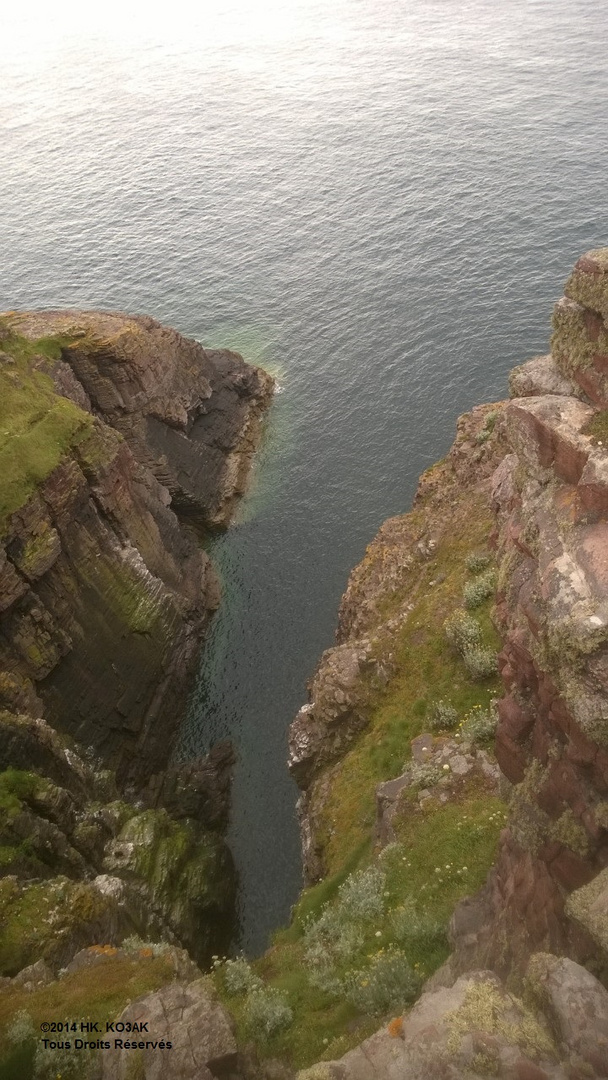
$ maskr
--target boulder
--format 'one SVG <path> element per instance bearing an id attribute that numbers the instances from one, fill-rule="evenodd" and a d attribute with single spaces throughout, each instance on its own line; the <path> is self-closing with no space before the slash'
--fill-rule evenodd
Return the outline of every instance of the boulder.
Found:
<path id="1" fill-rule="evenodd" d="M 231 1073 L 237 1062 L 237 1047 L 231 1019 L 214 997 L 206 981 L 202 979 L 185 985 L 174 983 L 135 1001 L 122 1012 L 116 1022 L 126 1025 L 146 1024 L 147 1028 L 128 1034 L 111 1034 L 112 1047 L 102 1052 L 102 1080 L 129 1080 L 134 1076 L 147 1080 L 211 1080 L 214 1076 Z"/>

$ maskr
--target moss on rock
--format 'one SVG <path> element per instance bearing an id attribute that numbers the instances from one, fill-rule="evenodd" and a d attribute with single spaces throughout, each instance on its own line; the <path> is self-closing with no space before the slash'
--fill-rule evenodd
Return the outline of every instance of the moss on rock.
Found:
<path id="1" fill-rule="evenodd" d="M 171 819 L 165 810 L 149 810 L 130 818 L 109 848 L 104 864 L 108 873 L 116 873 L 128 881 L 145 883 L 153 906 L 176 935 L 192 952 L 196 959 L 208 960 L 213 949 L 220 947 L 223 928 L 225 937 L 229 930 L 225 913 L 230 909 L 234 885 L 234 872 L 228 849 L 218 837 L 188 820 L 178 822 Z"/>

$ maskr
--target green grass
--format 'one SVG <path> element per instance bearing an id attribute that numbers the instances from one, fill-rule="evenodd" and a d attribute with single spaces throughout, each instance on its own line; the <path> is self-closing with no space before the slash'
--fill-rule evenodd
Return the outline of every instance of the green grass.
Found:
<path id="1" fill-rule="evenodd" d="M 581 429 L 583 434 L 589 435 L 593 444 L 596 445 L 599 443 L 608 448 L 608 410 L 600 410 L 594 414 L 587 424 Z"/>
<path id="2" fill-rule="evenodd" d="M 9 821 L 21 808 L 22 802 L 32 796 L 41 785 L 45 785 L 44 781 L 34 774 L 26 771 L 9 768 L 0 773 L 0 827 L 3 821 Z"/>
<path id="3" fill-rule="evenodd" d="M 57 338 L 44 338 L 32 343 L 10 332 L 0 325 L 0 347 L 13 358 L 14 364 L 0 363 L 0 530 L 4 530 L 12 513 L 23 505 L 39 485 L 55 468 L 76 439 L 92 426 L 93 418 L 69 400 L 58 395 L 49 376 L 34 368 L 33 357 L 41 355 L 56 359 L 60 354 L 62 342 Z"/>
<path id="4" fill-rule="evenodd" d="M 332 781 L 331 791 L 324 807 L 321 834 L 328 874 L 333 875 L 356 848 L 370 837 L 375 815 L 375 789 L 378 783 L 399 775 L 410 756 L 410 741 L 428 728 L 428 717 L 434 702 L 440 699 L 450 702 L 462 715 L 476 705 L 487 705 L 489 698 L 499 692 L 500 684 L 497 675 L 479 683 L 471 681 L 462 659 L 447 643 L 443 629 L 446 615 L 462 604 L 463 587 L 471 579 L 464 563 L 467 555 L 484 547 L 492 522 L 488 509 L 480 499 L 477 507 L 473 499 L 459 512 L 454 513 L 454 532 L 441 542 L 431 563 L 420 568 L 421 583 L 413 610 L 404 626 L 385 648 L 392 652 L 397 673 L 384 691 L 377 691 L 372 698 L 369 726 L 344 759 Z M 500 641 L 490 618 L 492 600 L 488 599 L 474 613 L 481 625 L 484 645 L 498 650 Z M 384 604 L 383 617 L 390 617 L 403 603 L 403 596 L 395 594 Z M 444 580 L 431 588 L 427 582 L 445 574 Z"/>
<path id="5" fill-rule="evenodd" d="M 404 950 L 411 967 L 422 982 L 446 960 L 449 951 L 444 931 L 457 901 L 480 888 L 494 859 L 498 836 L 506 818 L 502 802 L 471 782 L 456 803 L 427 805 L 424 810 L 409 808 L 396 823 L 397 842 L 380 861 L 386 877 L 384 913 L 366 926 L 363 944 L 347 964 L 336 970 L 341 977 L 349 970 L 365 970 L 379 951 L 395 946 Z M 296 1068 L 302 1068 L 319 1059 L 339 1057 L 379 1027 L 382 1020 L 362 1014 L 346 1000 L 326 993 L 309 983 L 302 921 L 319 918 L 325 904 L 335 903 L 339 886 L 348 874 L 346 865 L 341 872 L 306 892 L 294 912 L 291 927 L 276 934 L 273 947 L 251 966 L 267 985 L 283 991 L 294 1014 L 293 1024 L 259 1046 L 263 1055 L 284 1057 Z M 220 968 L 215 979 L 221 999 L 235 1017 L 239 1035 L 244 1041 L 257 1035 L 246 1028 L 245 995 L 231 996 L 226 992 Z M 395 910 L 409 906 L 420 919 L 420 931 L 414 930 L 405 942 L 397 935 L 393 921 Z M 369 845 L 350 861 L 350 868 L 370 860 Z M 424 927 L 436 927 L 430 935 Z"/>
<path id="6" fill-rule="evenodd" d="M 170 982 L 173 976 L 173 968 L 170 960 L 162 956 L 137 955 L 133 957 L 115 956 L 108 949 L 108 959 L 64 977 L 55 983 L 34 991 L 12 990 L 10 995 L 0 993 L 0 1075 L 8 1079 L 14 1075 L 15 1080 L 26 1080 L 31 1074 L 27 1072 L 29 1055 L 25 1049 L 11 1049 L 6 1036 L 6 1032 L 16 1014 L 23 1010 L 30 1015 L 36 1028 L 44 1021 L 69 1018 L 88 1019 L 103 1023 L 116 1017 L 129 1002 Z"/>

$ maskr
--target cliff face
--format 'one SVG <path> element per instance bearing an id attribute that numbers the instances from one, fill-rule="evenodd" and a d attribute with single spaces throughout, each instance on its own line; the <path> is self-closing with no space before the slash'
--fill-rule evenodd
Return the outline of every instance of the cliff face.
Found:
<path id="1" fill-rule="evenodd" d="M 502 971 L 520 970 L 531 949 L 540 948 L 578 958 L 605 979 L 608 974 L 608 933 L 604 912 L 608 901 L 608 582 L 608 452 L 605 373 L 608 368 L 608 349 L 605 320 L 608 313 L 608 260 L 605 251 L 590 253 L 579 261 L 555 310 L 551 356 L 518 369 L 512 379 L 512 392 L 529 395 L 510 402 L 505 413 L 511 450 L 495 475 L 493 495 L 502 568 L 495 612 L 505 638 L 500 664 L 506 693 L 500 701 L 496 751 L 504 775 L 515 785 L 510 822 L 485 894 L 478 899 L 480 919 L 476 933 L 465 943 L 457 911 L 454 922 L 459 965 L 474 957 Z M 545 394 L 548 377 L 553 388 L 559 377 L 560 390 Z"/>
<path id="2" fill-rule="evenodd" d="M 234 919 L 235 875 L 231 855 L 220 834 L 227 819 L 232 750 L 225 745 L 186 767 L 168 767 L 172 742 L 206 625 L 219 600 L 216 578 L 194 531 L 225 526 L 246 478 L 273 382 L 232 353 L 210 352 L 151 319 L 104 313 L 68 312 L 7 313 L 0 318 L 0 903 L 0 973 L 8 977 L 42 959 L 56 971 L 85 945 L 116 945 L 129 935 L 183 944 L 199 962 L 229 944 Z"/>
<path id="3" fill-rule="evenodd" d="M 219 596 L 208 558 L 176 515 L 208 528 L 226 524 L 246 478 L 265 406 L 272 391 L 272 379 L 231 352 L 210 352 L 151 319 L 103 313 L 69 312 L 8 313 L 0 323 L 4 340 L 1 373 L 6 392 L 2 545 L 0 549 L 0 694 L 3 707 L 32 712 L 101 754 L 118 772 L 120 782 L 141 781 L 162 770 L 185 690 L 185 677 L 199 648 L 201 635 Z"/>
<path id="4" fill-rule="evenodd" d="M 406 864 L 397 879 L 409 913 L 408 945 L 399 961 L 403 971 L 417 948 L 416 925 L 442 909 L 457 864 L 460 885 L 475 856 L 483 829 L 462 843 L 472 812 L 463 813 L 467 782 L 486 776 L 486 797 L 498 794 L 506 803 L 503 824 L 486 884 L 455 903 L 449 929 L 451 955 L 429 980 L 416 1007 L 343 1056 L 328 1051 L 306 1077 L 316 1080 L 373 1075 L 381 1080 L 401 1073 L 417 1077 L 579 1078 L 608 1074 L 608 663 L 608 248 L 580 258 L 554 311 L 551 354 L 531 360 L 511 373 L 510 400 L 460 418 L 457 440 L 446 458 L 422 477 L 412 513 L 386 522 L 351 576 L 340 610 L 337 646 L 326 653 L 310 686 L 310 698 L 291 726 L 290 765 L 302 789 L 299 807 L 306 878 L 331 896 L 331 877 L 353 863 L 353 816 L 370 825 L 355 803 L 367 800 L 377 772 L 384 770 L 383 782 L 375 785 L 376 816 L 371 859 L 383 874 L 392 903 L 394 865 Z M 451 658 L 457 650 L 472 680 L 489 680 L 494 701 L 464 713 L 462 683 Z M 492 621 L 501 643 L 496 660 L 501 685 L 495 685 L 478 611 L 488 593 L 493 595 Z M 470 579 L 459 598 L 449 586 L 460 541 L 460 559 L 472 573 L 495 562 L 496 572 Z M 414 900 L 412 890 L 425 839 L 434 863 Z M 399 730 L 418 736 L 402 748 L 401 772 L 381 746 L 389 742 L 395 755 Z M 374 985 L 374 964 L 383 965 L 382 951 L 357 973 L 360 988 Z M 394 951 L 395 918 L 387 930 L 377 904 L 377 935 Z M 473 549 L 475 519 L 488 521 L 485 552 Z M 450 815 L 456 826 L 449 848 L 443 834 Z M 484 752 L 474 746 L 494 729 L 496 734 Z M 339 899 L 330 909 L 337 926 L 342 909 Z M 433 620 L 444 629 L 443 641 L 433 634 Z M 487 783 L 499 766 L 498 788 Z M 348 997 L 349 971 L 340 991 Z"/>

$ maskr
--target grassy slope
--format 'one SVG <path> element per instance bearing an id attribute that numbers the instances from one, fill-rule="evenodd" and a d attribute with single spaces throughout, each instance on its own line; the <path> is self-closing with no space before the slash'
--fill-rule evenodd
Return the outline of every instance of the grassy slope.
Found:
<path id="1" fill-rule="evenodd" d="M 15 1017 L 21 1012 L 27 1012 L 37 1031 L 42 1021 L 91 1020 L 100 1024 L 101 1033 L 89 1038 L 103 1038 L 105 1021 L 114 1019 L 133 1000 L 157 989 L 171 981 L 174 973 L 172 963 L 162 955 L 155 955 L 151 949 L 143 949 L 131 957 L 116 955 L 117 950 L 100 948 L 98 952 L 107 954 L 108 962 L 100 962 L 65 976 L 57 982 L 33 991 L 13 990 L 8 994 L 0 994 L 0 1074 L 4 1080 L 24 1080 L 32 1074 L 33 1044 L 12 1048 L 6 1033 Z M 87 1038 L 78 1031 L 78 1037 Z"/>
<path id="2" fill-rule="evenodd" d="M 4 529 L 10 515 L 27 501 L 39 483 L 49 475 L 76 439 L 83 436 L 92 426 L 93 418 L 69 400 L 56 394 L 50 377 L 34 367 L 34 357 L 60 358 L 62 341 L 58 338 L 43 338 L 33 343 L 13 333 L 8 325 L 0 320 L 0 347 L 14 362 L 0 362 L 0 531 Z"/>

